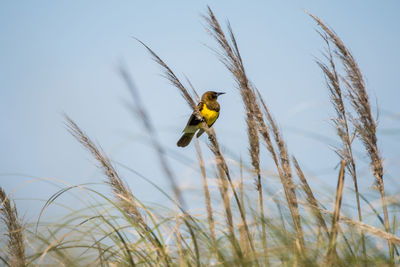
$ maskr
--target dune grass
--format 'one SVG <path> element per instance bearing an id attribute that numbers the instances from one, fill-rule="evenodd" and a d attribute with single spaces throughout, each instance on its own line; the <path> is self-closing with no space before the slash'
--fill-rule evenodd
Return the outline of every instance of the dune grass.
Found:
<path id="1" fill-rule="evenodd" d="M 177 177 L 167 162 L 167 153 L 159 141 L 156 132 L 140 98 L 136 87 L 126 69 L 120 68 L 121 76 L 132 96 L 134 112 L 151 138 L 151 144 L 157 152 L 159 162 L 171 188 L 172 196 L 133 169 L 114 163 L 71 118 L 65 116 L 67 128 L 76 139 L 95 159 L 103 173 L 110 195 L 103 194 L 86 185 L 66 187 L 55 193 L 46 203 L 41 214 L 51 205 L 56 205 L 58 197 L 70 191 L 79 189 L 94 197 L 96 201 L 89 203 L 85 209 L 73 211 L 55 223 L 38 222 L 24 223 L 18 216 L 17 209 L 4 191 L 0 188 L 1 212 L 6 239 L 2 241 L 0 259 L 6 266 L 40 266 L 44 265 L 79 266 L 283 266 L 370 266 L 399 264 L 399 254 L 397 249 L 400 239 L 396 234 L 398 227 L 396 221 L 390 222 L 389 207 L 400 205 L 394 201 L 388 202 L 384 187 L 384 172 L 382 156 L 379 151 L 376 133 L 377 123 L 373 115 L 363 76 L 354 57 L 336 33 L 316 16 L 309 14 L 317 24 L 326 49 L 325 57 L 316 61 L 323 73 L 336 115 L 332 122 L 341 143 L 336 149 L 339 165 L 337 187 L 330 192 L 336 196 L 332 203 L 321 203 L 296 158 L 291 154 L 277 123 L 261 93 L 248 78 L 234 33 L 229 23 L 225 31 L 209 7 L 207 13 L 203 16 L 207 30 L 216 43 L 216 51 L 220 60 L 232 75 L 245 108 L 244 118 L 247 126 L 248 158 L 240 162 L 240 177 L 233 176 L 229 162 L 222 150 L 215 131 L 203 124 L 208 137 L 208 147 L 215 159 L 211 162 L 204 162 L 201 144 L 194 140 L 203 187 L 198 189 L 204 193 L 204 216 L 192 214 L 176 181 Z M 360 140 L 370 161 L 371 172 L 375 177 L 381 200 L 380 204 L 370 202 L 358 189 L 358 179 L 362 178 L 357 171 L 357 161 L 353 154 L 353 143 L 356 139 Z M 155 190 L 167 197 L 170 202 L 159 207 L 145 205 L 138 199 L 118 172 L 118 168 L 124 168 L 136 176 L 153 184 Z M 187 80 L 190 91 L 167 64 L 149 46 L 138 40 L 161 68 L 167 80 L 176 87 L 191 108 L 200 116 L 193 94 L 198 97 L 194 86 Z M 272 160 L 283 192 L 272 192 L 267 186 L 271 177 L 263 171 L 260 157 L 263 148 Z M 353 217 L 343 215 L 341 205 L 343 197 L 355 199 L 357 214 Z M 344 180 L 351 178 L 354 185 L 354 196 L 343 195 Z M 364 223 L 365 213 L 376 217 L 382 224 L 373 225 Z M 209 177 L 216 177 L 218 194 L 209 188 Z M 253 179 L 256 186 L 250 189 L 243 185 L 243 179 Z M 366 202 L 371 210 L 361 209 L 360 198 Z M 330 205 L 334 207 L 332 211 L 324 207 Z M 382 248 L 382 241 L 387 242 L 386 247 Z"/>

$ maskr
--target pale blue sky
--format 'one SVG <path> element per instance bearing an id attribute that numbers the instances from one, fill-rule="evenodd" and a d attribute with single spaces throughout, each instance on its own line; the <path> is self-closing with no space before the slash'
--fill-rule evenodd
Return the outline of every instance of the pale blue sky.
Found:
<path id="1" fill-rule="evenodd" d="M 215 128 L 222 143 L 233 153 L 232 158 L 248 160 L 244 115 L 240 97 L 229 74 L 206 45 L 216 46 L 204 29 L 201 14 L 205 14 L 207 3 L 211 6 L 222 23 L 229 19 L 236 35 L 249 77 L 261 91 L 277 120 L 288 143 L 289 151 L 296 155 L 306 170 L 317 176 L 320 183 L 335 184 L 328 179 L 336 176 L 334 168 L 338 159 L 328 146 L 335 143 L 312 138 L 311 133 L 336 139 L 329 120 L 333 113 L 322 75 L 313 58 L 320 55 L 324 45 L 315 31 L 316 25 L 302 10 L 306 10 L 318 16 L 335 29 L 354 54 L 365 76 L 372 102 L 380 106 L 379 138 L 381 150 L 386 160 L 387 172 L 397 181 L 399 170 L 400 127 L 398 102 L 400 97 L 398 81 L 400 56 L 400 5 L 398 1 L 29 1 L 0 1 L 0 147 L 0 184 L 9 192 L 13 191 L 22 214 L 36 208 L 39 202 L 21 199 L 47 199 L 57 188 L 41 181 L 19 187 L 31 179 L 28 175 L 36 177 L 59 179 L 69 184 L 102 181 L 103 177 L 96 169 L 90 156 L 66 131 L 62 114 L 66 113 L 73 119 L 115 160 L 131 167 L 164 187 L 168 185 L 138 120 L 132 117 L 125 105 L 129 96 L 116 70 L 123 61 L 133 76 L 163 144 L 171 156 L 169 161 L 177 177 L 185 188 L 200 186 L 200 176 L 193 171 L 196 157 L 194 147 L 183 149 L 174 146 L 191 111 L 176 89 L 160 76 L 160 69 L 132 36 L 139 38 L 156 51 L 181 77 L 188 76 L 200 93 L 211 89 L 226 92 L 220 99 L 222 110 Z M 146 201 L 156 201 L 154 190 L 135 176 L 121 169 L 123 175 L 136 195 Z M 362 186 L 367 189 L 374 180 L 367 174 Z M 274 168 L 266 159 L 262 168 L 268 171 Z M 175 158 L 187 159 L 183 165 Z"/>

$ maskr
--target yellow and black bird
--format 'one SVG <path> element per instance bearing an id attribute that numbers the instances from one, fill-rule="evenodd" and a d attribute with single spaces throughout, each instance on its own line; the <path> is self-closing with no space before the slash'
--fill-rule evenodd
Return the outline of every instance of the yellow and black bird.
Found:
<path id="1" fill-rule="evenodd" d="M 176 146 L 183 147 L 188 145 L 192 139 L 195 133 L 198 131 L 196 136 L 198 137 L 203 134 L 204 130 L 201 126 L 202 122 L 204 122 L 210 127 L 213 125 L 219 116 L 220 110 L 220 106 L 217 100 L 218 96 L 225 93 L 220 92 L 208 91 L 202 95 L 201 100 L 198 105 L 198 108 L 202 117 L 203 118 L 198 118 L 194 112 L 192 114 L 189 119 L 188 123 L 183 131 L 183 135 L 178 141 Z"/>

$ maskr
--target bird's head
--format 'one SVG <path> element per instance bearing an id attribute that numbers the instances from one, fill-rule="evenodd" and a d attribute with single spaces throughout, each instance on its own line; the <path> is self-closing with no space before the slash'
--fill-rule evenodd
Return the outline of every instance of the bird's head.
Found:
<path id="1" fill-rule="evenodd" d="M 213 101 L 217 100 L 218 96 L 223 95 L 221 94 L 226 94 L 223 92 L 208 91 L 206 92 L 202 95 L 202 101 Z"/>

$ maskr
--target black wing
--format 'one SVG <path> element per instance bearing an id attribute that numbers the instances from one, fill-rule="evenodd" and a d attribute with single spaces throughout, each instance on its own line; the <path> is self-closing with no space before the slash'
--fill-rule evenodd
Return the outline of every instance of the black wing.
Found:
<path id="1" fill-rule="evenodd" d="M 201 117 L 196 116 L 195 112 L 193 112 L 187 124 L 187 126 L 195 126 L 202 122 L 203 122 L 203 118 Z M 201 111 L 203 107 L 203 103 L 201 102 L 199 102 L 198 107 L 199 111 Z"/>

